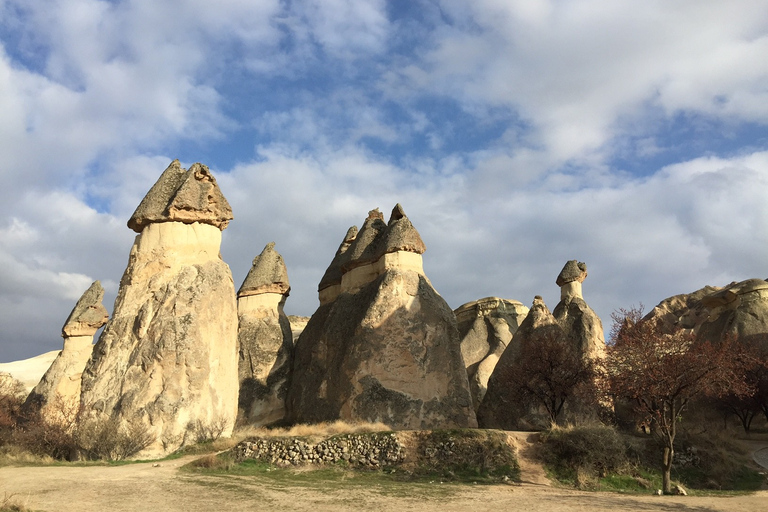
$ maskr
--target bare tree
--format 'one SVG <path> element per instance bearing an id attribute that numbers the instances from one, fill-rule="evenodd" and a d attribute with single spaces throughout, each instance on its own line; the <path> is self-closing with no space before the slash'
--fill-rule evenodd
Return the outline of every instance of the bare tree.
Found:
<path id="1" fill-rule="evenodd" d="M 642 310 L 634 308 L 615 313 L 606 363 L 606 376 L 613 396 L 634 402 L 638 412 L 644 415 L 654 434 L 660 439 L 663 449 L 662 458 L 663 492 L 671 493 L 671 469 L 673 464 L 674 446 L 678 423 L 684 410 L 692 399 L 703 395 L 718 396 L 728 393 L 740 396 L 749 392 L 745 380 L 745 359 L 740 345 L 729 338 L 718 344 L 697 341 L 693 335 L 683 331 L 663 332 L 658 323 L 652 320 L 642 321 Z"/>
<path id="2" fill-rule="evenodd" d="M 582 401 L 590 401 L 597 404 L 594 394 L 594 383 L 597 373 L 596 362 L 580 353 L 558 326 L 552 325 L 537 329 L 531 336 L 522 339 L 517 360 L 500 375 L 500 381 L 509 391 L 511 400 L 522 405 L 542 406 L 547 412 L 551 423 L 556 424 L 566 404 L 578 394 Z"/>

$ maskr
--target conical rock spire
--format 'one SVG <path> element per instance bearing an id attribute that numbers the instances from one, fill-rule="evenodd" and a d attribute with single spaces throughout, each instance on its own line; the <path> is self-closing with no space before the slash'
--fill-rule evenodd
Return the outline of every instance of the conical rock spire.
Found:
<path id="1" fill-rule="evenodd" d="M 258 256 L 254 258 L 251 268 L 238 292 L 238 297 L 260 294 L 261 293 L 278 293 L 287 295 L 290 290 L 290 286 L 286 267 L 282 256 L 274 249 L 276 242 L 269 242 Z"/>

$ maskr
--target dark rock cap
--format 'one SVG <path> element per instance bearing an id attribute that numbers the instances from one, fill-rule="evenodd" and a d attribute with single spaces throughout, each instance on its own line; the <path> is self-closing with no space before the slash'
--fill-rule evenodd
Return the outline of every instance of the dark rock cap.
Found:
<path id="1" fill-rule="evenodd" d="M 587 267 L 585 263 L 574 260 L 570 260 L 565 265 L 558 276 L 556 282 L 557 285 L 561 287 L 570 282 L 576 281 L 583 282 L 587 276 Z"/>
<path id="2" fill-rule="evenodd" d="M 128 222 L 128 227 L 139 233 L 150 223 L 174 221 L 188 223 L 200 222 L 213 225 L 223 230 L 233 218 L 231 207 L 221 192 L 213 176 L 207 166 L 199 163 L 192 165 L 188 171 L 182 168 L 179 160 L 174 160 L 164 172 L 143 199 Z"/>
<path id="3" fill-rule="evenodd" d="M 393 209 L 387 228 L 386 232 L 382 238 L 378 251 L 379 257 L 387 253 L 402 251 L 415 252 L 413 253 L 422 254 L 426 251 L 426 247 L 419 234 L 406 215 L 401 205 L 398 203 Z"/>
<path id="4" fill-rule="evenodd" d="M 343 264 L 347 262 L 349 258 L 348 250 L 358 234 L 358 230 L 356 226 L 352 226 L 348 230 L 331 263 L 325 272 L 318 286 L 318 292 L 331 286 L 341 283 L 342 276 L 342 272 L 341 268 Z"/>
<path id="5" fill-rule="evenodd" d="M 387 229 L 387 225 L 383 220 L 383 214 L 378 209 L 370 210 L 368 216 L 354 241 L 348 249 L 349 257 L 347 261 L 341 266 L 342 274 L 354 268 L 367 264 L 372 263 L 377 260 L 380 253 L 379 249 L 379 245 L 381 238 L 385 233 Z"/>
<path id="6" fill-rule="evenodd" d="M 84 292 L 74 307 L 62 328 L 62 336 L 70 336 L 86 334 L 87 331 L 92 334 L 107 322 L 109 317 L 108 312 L 102 303 L 103 297 L 105 292 L 98 279 Z"/>
<path id="7" fill-rule="evenodd" d="M 279 293 L 289 295 L 290 288 L 287 270 L 283 258 L 278 252 L 274 250 L 275 243 L 271 242 L 266 245 L 261 254 L 254 258 L 251 268 L 238 292 L 238 297 L 242 297 L 264 293 Z"/>

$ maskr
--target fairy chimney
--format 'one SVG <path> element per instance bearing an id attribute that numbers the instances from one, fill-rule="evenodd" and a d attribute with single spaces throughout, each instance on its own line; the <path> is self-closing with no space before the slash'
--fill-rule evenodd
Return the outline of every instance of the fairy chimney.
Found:
<path id="1" fill-rule="evenodd" d="M 228 437 L 233 427 L 237 412 L 238 387 L 237 356 L 237 310 L 235 290 L 230 269 L 220 258 L 221 232 L 232 218 L 232 211 L 208 168 L 198 162 L 185 171 L 177 159 L 170 164 L 144 198 L 128 222 L 128 226 L 138 233 L 130 252 L 129 262 L 121 281 L 112 317 L 104 329 L 83 374 L 81 401 L 81 421 L 114 419 L 124 429 L 142 423 L 152 436 L 153 442 L 137 456 L 150 457 L 174 451 L 185 444 L 197 441 L 202 431 L 214 431 Z"/>
<path id="2" fill-rule="evenodd" d="M 258 426 L 272 424 L 281 420 L 285 415 L 285 400 L 292 364 L 293 340 L 290 322 L 283 308 L 290 291 L 287 270 L 282 256 L 274 249 L 275 243 L 271 241 L 255 259 L 238 293 L 238 338 L 239 408 L 245 422 Z"/>

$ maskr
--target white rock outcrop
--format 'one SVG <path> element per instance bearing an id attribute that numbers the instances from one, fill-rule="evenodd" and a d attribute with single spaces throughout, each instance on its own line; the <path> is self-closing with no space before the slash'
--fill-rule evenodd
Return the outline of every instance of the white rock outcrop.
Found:
<path id="1" fill-rule="evenodd" d="M 462 355 L 466 366 L 474 407 L 476 412 L 487 391 L 488 381 L 496 365 L 522 322 L 530 310 L 520 302 L 496 297 L 488 297 L 459 306 L 454 312 L 457 319 L 461 342 Z"/>
<path id="2" fill-rule="evenodd" d="M 238 391 L 237 336 L 237 304 L 231 270 L 220 258 L 221 232 L 232 218 L 231 209 L 207 167 L 196 163 L 187 171 L 174 160 L 150 190 L 127 224 L 139 233 L 130 252 L 129 263 L 122 278 L 112 317 L 95 346 L 82 378 L 81 421 L 115 419 L 125 428 L 141 423 L 152 436 L 153 442 L 137 456 L 143 457 L 160 456 L 208 434 L 229 436 L 236 420 Z"/>

